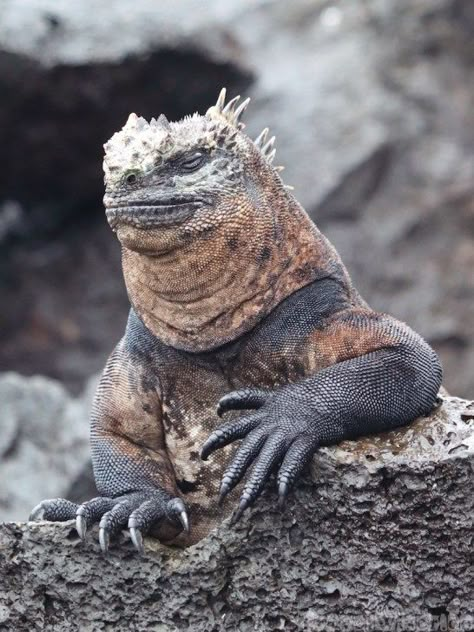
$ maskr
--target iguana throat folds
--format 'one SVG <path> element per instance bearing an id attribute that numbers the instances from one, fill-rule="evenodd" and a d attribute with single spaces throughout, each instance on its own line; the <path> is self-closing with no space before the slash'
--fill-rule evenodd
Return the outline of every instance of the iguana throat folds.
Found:
<path id="1" fill-rule="evenodd" d="M 274 208 L 286 208 L 285 218 L 280 222 L 277 214 L 269 212 L 265 205 L 255 206 L 249 198 L 243 197 L 239 200 L 221 197 L 219 205 L 194 214 L 183 222 L 148 230 L 129 225 L 119 227 L 117 232 L 123 246 L 122 253 L 124 278 L 132 305 L 149 330 L 167 344 L 190 351 L 202 351 L 216 347 L 236 338 L 251 329 L 281 301 L 296 290 L 315 279 L 317 270 L 324 270 L 321 252 L 322 238 L 299 209 L 295 208 L 290 213 L 290 201 L 285 191 L 280 187 L 280 195 L 287 198 L 284 207 L 281 199 Z"/>

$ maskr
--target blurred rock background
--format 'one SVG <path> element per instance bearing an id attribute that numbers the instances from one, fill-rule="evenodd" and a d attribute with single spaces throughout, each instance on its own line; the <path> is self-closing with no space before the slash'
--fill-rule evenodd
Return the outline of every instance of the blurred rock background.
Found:
<path id="1" fill-rule="evenodd" d="M 253 97 L 246 119 L 248 133 L 255 136 L 267 125 L 277 137 L 277 163 L 285 165 L 284 178 L 318 225 L 336 245 L 361 293 L 375 309 L 391 312 L 417 329 L 439 351 L 445 367 L 445 386 L 454 394 L 469 397 L 474 393 L 474 9 L 473 0 L 301 0 L 155 1 L 55 0 L 0 0 L 0 332 L 0 370 L 15 372 L 0 379 L 0 519 L 18 519 L 42 497 L 67 494 L 78 498 L 91 494 L 87 442 L 87 417 L 91 388 L 84 389 L 122 334 L 129 305 L 121 278 L 119 245 L 106 225 L 102 207 L 102 144 L 124 123 L 130 110 L 149 118 L 163 112 L 171 119 L 205 109 L 215 101 L 220 88 Z M 30 381 L 13 373 L 55 378 Z M 71 455 L 71 462 L 57 458 L 58 452 Z"/>

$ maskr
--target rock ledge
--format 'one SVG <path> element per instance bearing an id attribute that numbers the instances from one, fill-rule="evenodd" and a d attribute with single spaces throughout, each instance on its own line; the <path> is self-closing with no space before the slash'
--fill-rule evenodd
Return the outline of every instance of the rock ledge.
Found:
<path id="1" fill-rule="evenodd" d="M 394 630 L 474 630 L 474 569 L 472 563 L 473 537 L 474 403 L 446 396 L 443 406 L 428 418 L 416 420 L 409 428 L 320 451 L 314 461 L 311 473 L 291 497 L 283 515 L 276 510 L 274 490 L 269 490 L 241 524 L 231 530 L 225 523 L 202 542 L 183 551 L 165 547 L 149 538 L 145 556 L 139 559 L 125 533 L 107 558 L 101 556 L 94 531 L 84 547 L 77 537 L 73 524 L 9 523 L 0 526 L 0 630 L 103 631 L 120 630 L 192 631 L 231 630 Z"/>

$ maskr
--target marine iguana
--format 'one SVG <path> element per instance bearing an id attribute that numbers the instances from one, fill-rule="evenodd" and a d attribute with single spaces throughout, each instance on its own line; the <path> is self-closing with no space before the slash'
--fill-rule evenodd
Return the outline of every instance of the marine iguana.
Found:
<path id="1" fill-rule="evenodd" d="M 79 506 L 65 499 L 45 500 L 34 509 L 31 517 L 59 521 L 75 518 L 80 537 L 99 520 L 99 545 L 106 552 L 112 537 L 127 526 L 136 549 L 143 552 L 143 536 L 148 533 L 165 542 L 186 546 L 198 541 L 235 509 L 231 520 L 236 521 L 260 493 L 275 471 L 280 505 L 319 447 L 404 425 L 433 409 L 443 374 L 437 355 L 419 335 L 391 316 L 373 311 L 358 294 L 334 246 L 323 236 L 283 182 L 272 163 L 276 150 L 266 128 L 254 142 L 244 132 L 240 118 L 248 103 L 236 97 L 225 104 L 225 88 L 204 116 L 196 114 L 171 124 L 163 115 L 148 122 L 132 113 L 124 127 L 105 144 L 106 217 L 121 244 L 124 277 L 131 305 L 125 334 L 109 358 L 96 395 L 91 424 L 91 443 L 94 474 L 100 496 Z"/>

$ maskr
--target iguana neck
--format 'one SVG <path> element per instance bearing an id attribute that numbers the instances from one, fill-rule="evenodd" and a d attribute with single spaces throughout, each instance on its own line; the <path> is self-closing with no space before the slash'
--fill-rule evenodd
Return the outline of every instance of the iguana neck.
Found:
<path id="1" fill-rule="evenodd" d="M 288 202 L 285 209 L 278 217 L 275 211 L 266 225 L 260 216 L 254 224 L 247 220 L 241 227 L 235 226 L 230 234 L 228 230 L 211 234 L 170 253 L 154 257 L 123 248 L 122 253 L 123 272 L 130 300 L 134 309 L 150 331 L 168 345 L 192 352 L 208 350 L 222 345 L 237 338 L 251 329 L 286 297 L 316 279 L 331 275 L 347 281 L 347 274 L 334 248 L 319 231 L 296 201 Z"/>

